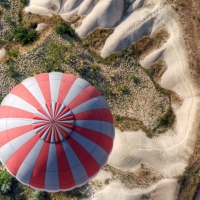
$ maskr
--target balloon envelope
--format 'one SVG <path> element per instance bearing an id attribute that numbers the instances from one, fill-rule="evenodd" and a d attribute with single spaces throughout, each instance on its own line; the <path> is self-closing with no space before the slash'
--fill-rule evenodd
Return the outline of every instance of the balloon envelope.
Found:
<path id="1" fill-rule="evenodd" d="M 40 74 L 26 79 L 20 84 L 14 87 L 4 99 L 0 107 L 0 158 L 10 173 L 23 183 L 39 190 L 44 190 L 52 192 L 69 190 L 82 185 L 89 181 L 92 177 L 96 175 L 101 168 L 106 162 L 111 151 L 113 144 L 114 133 L 113 118 L 107 103 L 98 91 L 86 81 L 72 75 L 56 72 Z"/>

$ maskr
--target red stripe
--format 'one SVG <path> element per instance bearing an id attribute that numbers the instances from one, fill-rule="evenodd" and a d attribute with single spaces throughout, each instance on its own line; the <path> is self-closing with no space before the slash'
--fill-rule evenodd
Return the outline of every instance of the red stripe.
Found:
<path id="1" fill-rule="evenodd" d="M 113 124 L 113 118 L 112 114 L 110 110 L 106 108 L 100 108 L 102 109 L 98 109 L 98 110 L 100 114 L 101 121 L 105 121 Z"/>
<path id="2" fill-rule="evenodd" d="M 47 123 L 43 123 L 33 124 L 34 129 L 36 129 L 43 126 L 47 125 L 48 121 Z"/>
<path id="3" fill-rule="evenodd" d="M 38 120 L 46 120 L 48 123 L 47 119 L 37 115 L 34 115 L 33 119 Z"/>
<path id="4" fill-rule="evenodd" d="M 102 96 L 98 90 L 94 87 L 93 86 L 89 86 L 77 95 L 68 106 L 70 109 L 71 110 L 81 104 L 93 98 L 100 96 Z"/>
<path id="5" fill-rule="evenodd" d="M 39 139 L 39 137 L 35 135 L 34 137 L 33 137 L 22 146 L 10 157 L 6 163 L 6 166 L 13 175 L 16 175 L 17 172 L 22 163 L 31 150 L 37 142 Z"/>
<path id="6" fill-rule="evenodd" d="M 63 102 L 71 87 L 77 78 L 78 77 L 68 74 L 64 74 L 62 78 L 59 91 L 58 100 L 56 100 L 60 103 L 64 103 Z"/>
<path id="7" fill-rule="evenodd" d="M 41 73 L 43 74 L 36 75 L 35 78 L 36 79 L 42 93 L 46 102 L 51 102 L 51 94 L 50 89 L 49 74 L 47 73 Z"/>
<path id="8" fill-rule="evenodd" d="M 0 133 L 0 147 L 1 147 L 10 141 L 32 130 L 33 130 L 33 126 L 31 125 L 26 125 L 28 126 L 23 126 L 10 129 L 3 131 Z"/>
<path id="9" fill-rule="evenodd" d="M 84 112 L 76 114 L 74 116 L 76 120 L 96 120 L 100 121 L 101 120 L 99 111 L 97 109 L 95 110 L 91 110 Z"/>
<path id="10" fill-rule="evenodd" d="M 45 140 L 46 142 L 50 143 L 51 139 L 52 132 L 52 128 L 51 126 L 48 132 L 47 136 Z"/>
<path id="11" fill-rule="evenodd" d="M 4 106 L 4 105 L 0 107 L 0 118 L 30 118 L 32 119 L 34 114 L 24 110 L 17 108 L 9 106 Z"/>
<path id="12" fill-rule="evenodd" d="M 86 128 L 81 127 L 77 127 L 77 125 L 74 130 L 74 132 L 75 132 L 85 137 L 98 145 L 103 149 L 109 154 L 111 151 L 113 144 L 113 139 L 106 135 Z"/>
<path id="13" fill-rule="evenodd" d="M 60 189 L 64 189 L 72 187 L 75 185 L 72 173 L 66 156 L 65 152 L 61 143 L 59 143 L 56 145 L 57 159 L 58 167 L 59 181 L 60 185 Z"/>
<path id="14" fill-rule="evenodd" d="M 19 97 L 30 104 L 36 108 L 37 108 L 41 105 L 40 104 L 37 100 L 30 92 L 23 84 L 19 84 L 13 88 L 10 92 L 10 93 L 15 95 Z"/>
<path id="15" fill-rule="evenodd" d="M 73 130 L 74 129 L 74 125 L 72 124 L 66 124 L 58 122 L 57 123 L 57 124 L 62 125 L 64 127 L 69 128 L 67 129 Z"/>
<path id="16" fill-rule="evenodd" d="M 96 174 L 96 173 L 100 168 L 99 164 L 96 161 L 80 144 L 75 140 L 71 137 L 69 137 L 68 140 L 68 142 L 74 151 L 84 167 L 88 175 L 88 177 L 91 177 Z"/>
<path id="17" fill-rule="evenodd" d="M 111 113 L 110 110 L 105 108 L 100 108 L 102 109 L 91 110 L 84 112 L 76 114 L 74 116 L 76 120 L 96 120 L 105 121 L 111 123 L 113 123 L 113 118 Z"/>
<path id="18" fill-rule="evenodd" d="M 45 178 L 47 162 L 49 149 L 50 144 L 46 142 L 44 142 L 44 143 L 41 150 L 37 160 L 34 167 L 30 180 L 30 184 L 31 186 L 43 189 L 45 184 Z"/>

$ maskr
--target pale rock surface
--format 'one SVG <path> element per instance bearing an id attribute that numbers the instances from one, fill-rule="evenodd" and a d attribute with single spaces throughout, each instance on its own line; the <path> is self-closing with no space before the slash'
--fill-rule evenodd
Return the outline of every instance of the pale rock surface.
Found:
<path id="1" fill-rule="evenodd" d="M 130 189 L 125 188 L 120 182 L 115 182 L 111 184 L 106 188 L 105 188 L 103 192 L 102 191 L 95 194 L 93 200 L 139 200 L 143 199 L 144 196 L 149 199 L 156 200 L 172 200 L 176 199 L 179 186 L 176 181 L 175 179 L 164 179 L 153 186 L 145 189 L 138 188 Z"/>
<path id="2" fill-rule="evenodd" d="M 1 49 L 0 50 L 0 61 L 4 58 L 6 54 L 6 50 L 3 48 Z"/>
<path id="3" fill-rule="evenodd" d="M 39 23 L 37 26 L 36 31 L 40 32 L 45 30 L 47 26 L 47 24 L 43 23 Z"/>

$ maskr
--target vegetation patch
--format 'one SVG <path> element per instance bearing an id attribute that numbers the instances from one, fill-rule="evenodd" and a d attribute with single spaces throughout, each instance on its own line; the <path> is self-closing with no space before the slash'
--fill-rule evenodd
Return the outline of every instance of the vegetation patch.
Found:
<path id="1" fill-rule="evenodd" d="M 65 59 L 65 54 L 67 50 L 67 47 L 64 45 L 60 43 L 56 43 L 52 42 L 45 47 L 44 52 L 44 57 L 42 58 L 43 66 L 46 70 L 48 72 L 54 71 L 58 71 L 63 72 L 61 66 Z"/>
<path id="2" fill-rule="evenodd" d="M 166 70 L 166 66 L 164 62 L 165 61 L 160 60 L 159 61 L 155 63 L 147 70 L 149 74 L 152 78 L 155 82 L 156 80 L 156 82 L 160 80 L 161 76 L 163 75 Z"/>
<path id="3" fill-rule="evenodd" d="M 113 29 L 109 29 L 101 27 L 100 28 L 96 28 L 95 30 L 88 34 L 86 38 L 84 39 L 82 39 L 82 44 L 83 42 L 84 46 L 87 46 L 93 50 L 96 51 L 101 49 L 105 43 L 106 39 L 112 34 L 114 30 Z"/>
<path id="4" fill-rule="evenodd" d="M 69 24 L 65 22 L 65 23 L 60 24 L 56 25 L 55 30 L 56 33 L 61 35 L 62 34 L 67 34 L 71 36 L 72 37 L 76 36 L 75 35 L 74 31 Z"/>
<path id="5" fill-rule="evenodd" d="M 11 190 L 11 186 L 12 184 L 13 178 L 8 172 L 4 170 L 0 170 L 0 192 L 4 194 L 9 192 Z"/>
<path id="6" fill-rule="evenodd" d="M 150 35 L 151 34 L 145 35 L 136 42 L 129 47 L 128 51 L 133 54 L 138 56 L 139 57 L 144 55 L 154 50 L 159 48 L 166 42 L 169 37 L 169 35 L 168 33 L 164 28 L 156 33 L 155 34 L 151 39 Z"/>
<path id="7" fill-rule="evenodd" d="M 15 40 L 23 45 L 29 44 L 34 42 L 38 37 L 38 36 L 37 32 L 33 29 L 29 29 L 25 27 L 21 26 L 17 27 L 16 29 L 14 29 L 13 33 Z"/>
<path id="8" fill-rule="evenodd" d="M 165 114 L 157 119 L 158 122 L 158 126 L 152 131 L 156 131 L 158 133 L 163 132 L 174 124 L 175 118 L 175 116 L 171 108 L 165 113 Z"/>

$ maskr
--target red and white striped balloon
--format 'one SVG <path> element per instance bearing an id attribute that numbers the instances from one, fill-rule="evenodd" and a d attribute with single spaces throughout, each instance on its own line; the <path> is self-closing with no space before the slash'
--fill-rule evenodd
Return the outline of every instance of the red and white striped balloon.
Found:
<path id="1" fill-rule="evenodd" d="M 19 181 L 34 188 L 52 192 L 69 190 L 82 185 L 89 181 L 92 177 L 96 175 L 101 168 L 106 162 L 111 151 L 113 144 L 114 133 L 113 118 L 107 103 L 98 91 L 86 81 L 72 75 L 55 72 L 50 73 L 44 73 L 28 78 L 11 90 L 9 94 L 5 97 L 0 107 L 0 158 L 10 173 L 16 177 Z"/>

